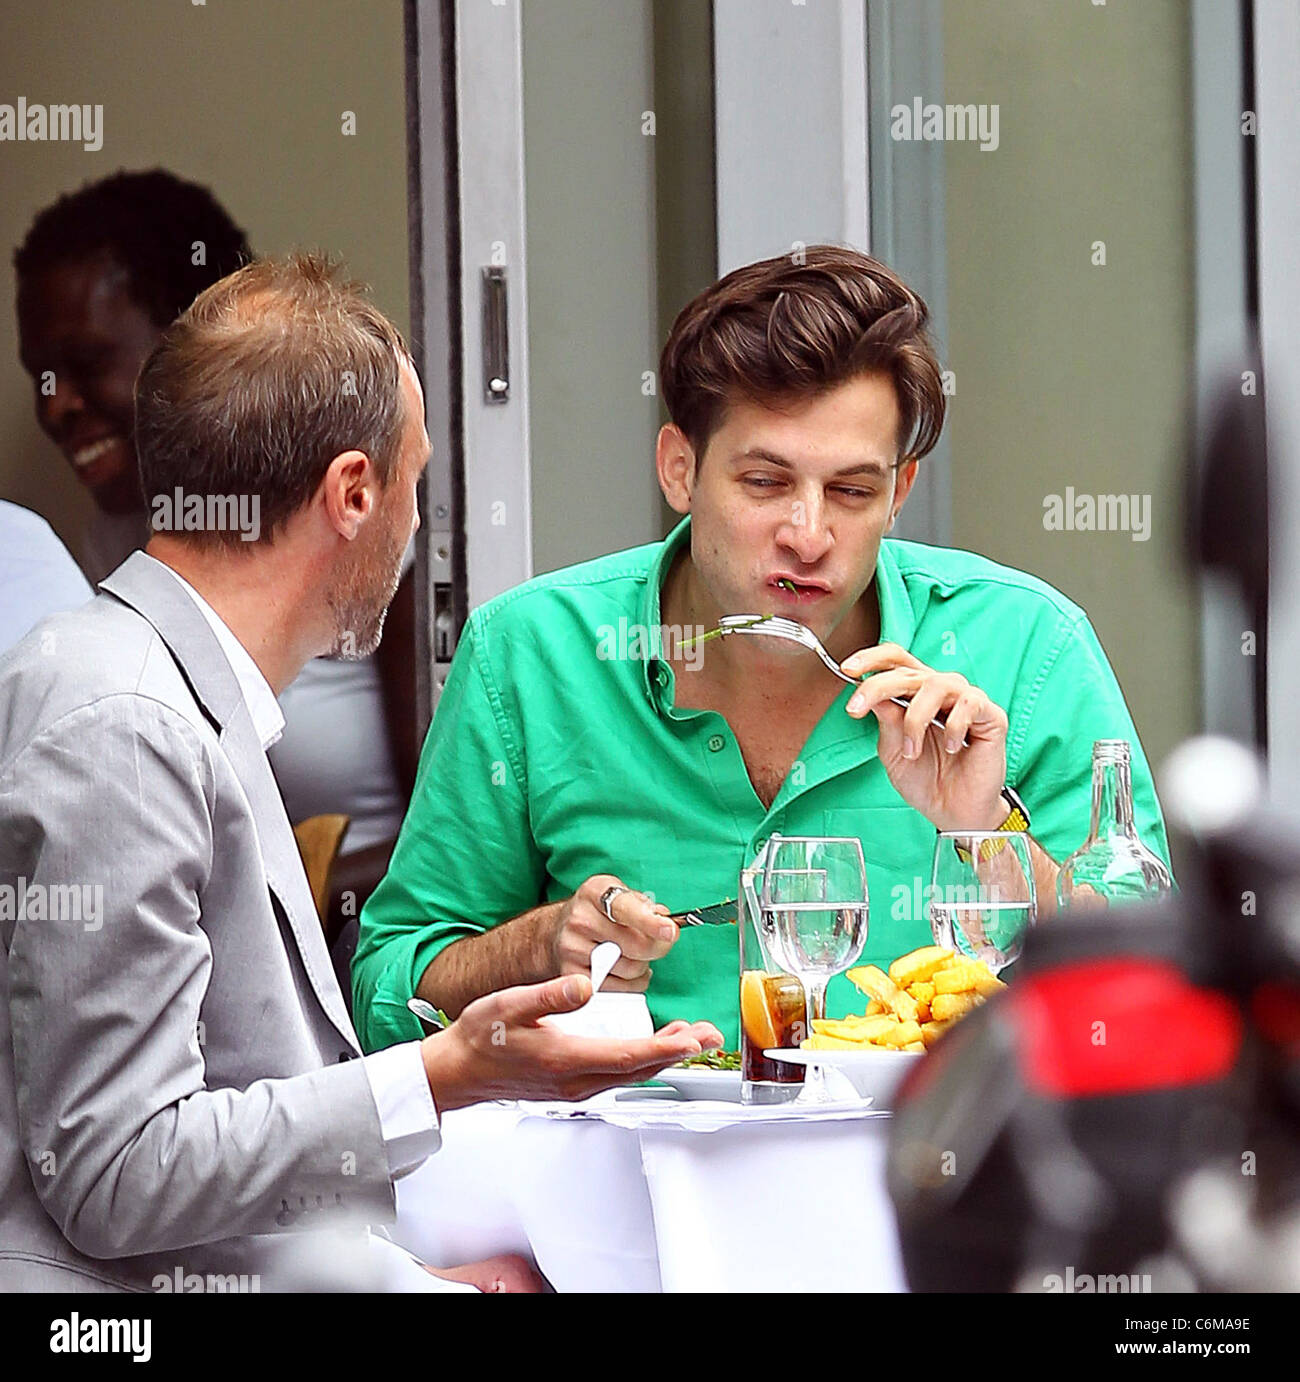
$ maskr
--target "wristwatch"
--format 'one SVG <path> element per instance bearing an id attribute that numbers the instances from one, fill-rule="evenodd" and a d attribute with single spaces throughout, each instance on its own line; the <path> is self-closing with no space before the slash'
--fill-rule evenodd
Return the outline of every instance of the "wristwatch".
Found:
<path id="1" fill-rule="evenodd" d="M 1020 795 L 1008 785 L 1004 785 L 1000 796 L 1010 805 L 1008 815 L 996 829 L 1001 833 L 1021 832 L 1028 833 L 1030 826 L 1030 815 Z M 979 848 L 981 862 L 987 862 L 1005 847 L 1005 842 L 988 839 L 982 842 Z M 961 861 L 968 863 L 974 859 L 971 851 L 964 849 L 954 841 L 954 847 Z"/>

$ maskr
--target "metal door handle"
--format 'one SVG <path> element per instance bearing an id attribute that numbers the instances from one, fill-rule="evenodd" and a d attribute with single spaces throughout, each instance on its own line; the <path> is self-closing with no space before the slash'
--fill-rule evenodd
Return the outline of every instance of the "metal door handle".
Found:
<path id="1" fill-rule="evenodd" d="M 508 319 L 506 271 L 503 266 L 490 266 L 482 269 L 483 303 L 483 333 L 484 401 L 490 404 L 500 404 L 509 400 Z"/>

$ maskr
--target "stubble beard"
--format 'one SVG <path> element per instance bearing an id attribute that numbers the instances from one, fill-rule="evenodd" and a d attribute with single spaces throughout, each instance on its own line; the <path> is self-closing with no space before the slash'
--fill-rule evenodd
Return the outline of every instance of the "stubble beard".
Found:
<path id="1" fill-rule="evenodd" d="M 405 547 L 397 545 L 395 539 L 386 537 L 379 555 L 362 557 L 342 578 L 329 597 L 329 604 L 334 616 L 335 642 L 330 655 L 349 661 L 361 660 L 373 654 L 380 644 L 388 608 L 394 598 L 401 579 L 401 562 Z"/>

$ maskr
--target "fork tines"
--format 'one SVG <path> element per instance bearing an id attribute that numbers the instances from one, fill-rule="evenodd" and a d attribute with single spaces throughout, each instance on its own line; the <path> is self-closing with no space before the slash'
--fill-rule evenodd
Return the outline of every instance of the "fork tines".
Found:
<path id="1" fill-rule="evenodd" d="M 720 617 L 719 626 L 725 633 L 744 633 L 767 634 L 786 638 L 814 648 L 815 635 L 806 626 L 782 616 L 768 615 L 733 615 Z"/>
<path id="2" fill-rule="evenodd" d="M 719 627 L 731 631 L 738 631 L 763 625 L 770 626 L 783 626 L 788 630 L 798 627 L 789 621 L 778 616 L 754 614 L 748 615 L 734 615 L 722 616 L 719 620 Z"/>

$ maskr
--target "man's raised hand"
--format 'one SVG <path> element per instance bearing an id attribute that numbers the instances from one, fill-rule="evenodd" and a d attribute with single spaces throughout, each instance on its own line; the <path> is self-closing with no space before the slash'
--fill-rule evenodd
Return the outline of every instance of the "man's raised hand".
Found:
<path id="1" fill-rule="evenodd" d="M 840 664 L 845 675 L 868 678 L 850 697 L 846 711 L 857 719 L 874 712 L 879 725 L 879 758 L 899 795 L 941 830 L 998 828 L 1008 813 L 1000 792 L 1005 784 L 1008 719 L 1005 711 L 960 674 L 933 670 L 896 644 L 886 643 L 854 653 Z M 911 699 L 907 708 L 892 703 L 895 696 Z M 946 730 L 931 723 L 940 714 L 946 717 Z"/>

